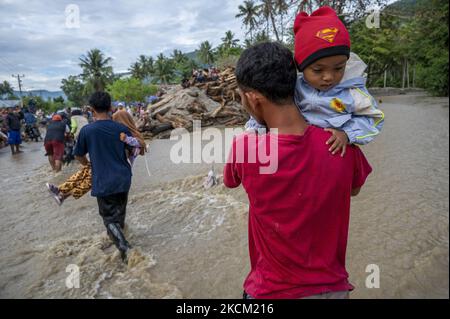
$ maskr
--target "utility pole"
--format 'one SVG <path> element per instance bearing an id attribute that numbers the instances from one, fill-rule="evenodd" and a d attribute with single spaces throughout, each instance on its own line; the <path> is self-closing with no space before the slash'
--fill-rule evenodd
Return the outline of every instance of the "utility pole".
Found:
<path id="1" fill-rule="evenodd" d="M 20 97 L 21 104 L 21 108 L 23 108 L 23 104 L 22 89 L 22 82 L 21 78 L 23 78 L 26 76 L 24 75 L 14 75 L 13 73 L 12 77 L 17 78 L 18 83 L 19 87 Z"/>

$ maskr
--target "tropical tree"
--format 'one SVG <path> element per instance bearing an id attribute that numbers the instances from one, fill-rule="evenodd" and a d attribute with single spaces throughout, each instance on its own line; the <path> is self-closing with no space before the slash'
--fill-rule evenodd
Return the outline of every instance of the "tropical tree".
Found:
<path id="1" fill-rule="evenodd" d="M 449 72 L 449 2 L 445 0 L 430 0 L 432 1 L 418 0 L 417 9 L 412 25 L 414 33 L 409 36 L 416 40 L 411 47 L 411 51 L 414 60 L 418 65 L 412 67 L 413 71 L 413 78 L 417 78 L 416 83 L 430 92 L 435 95 L 449 96 L 449 80 L 448 76 Z"/>
<path id="2" fill-rule="evenodd" d="M 271 40 L 268 34 L 264 30 L 257 33 L 253 41 L 251 41 L 248 39 L 245 40 L 245 47 L 248 48 L 252 46 L 260 43 L 267 42 L 271 41 Z"/>
<path id="3" fill-rule="evenodd" d="M 387 4 L 388 0 L 357 0 L 359 1 L 351 0 L 291 0 L 288 7 L 292 8 L 295 13 L 302 11 L 310 13 L 322 6 L 327 5 L 333 8 L 341 18 L 349 22 L 359 19 L 367 15 L 367 13 L 371 7 L 375 7 L 382 8 Z"/>
<path id="4" fill-rule="evenodd" d="M 205 64 L 207 64 L 209 65 L 214 63 L 214 55 L 213 51 L 212 46 L 209 41 L 204 41 L 206 42 L 201 43 L 199 50 L 199 53 L 198 53 L 200 61 Z"/>
<path id="5" fill-rule="evenodd" d="M 140 55 L 137 61 L 131 65 L 130 69 L 129 69 L 131 72 L 133 77 L 138 79 L 142 81 L 143 80 L 153 75 L 154 69 L 154 61 L 152 57 L 147 57 L 144 55 Z"/>
<path id="6" fill-rule="evenodd" d="M 14 93 L 13 88 L 9 82 L 7 81 L 3 81 L 3 83 L 0 83 L 0 96 L 5 95 L 13 95 Z"/>
<path id="7" fill-rule="evenodd" d="M 220 60 L 226 60 L 225 62 L 229 60 L 228 57 L 233 56 L 238 56 L 242 53 L 242 49 L 239 45 L 240 40 L 236 39 L 235 40 L 235 36 L 231 31 L 227 31 L 224 38 L 222 38 L 222 44 L 216 48 L 215 53 L 215 61 L 217 62 Z M 224 61 L 221 61 L 221 64 L 223 64 Z"/>
<path id="8" fill-rule="evenodd" d="M 285 22 L 284 17 L 288 14 L 289 10 L 289 5 L 286 0 L 274 0 L 274 8 L 277 15 L 279 16 L 280 22 L 281 37 L 282 41 L 284 41 L 285 33 Z"/>
<path id="9" fill-rule="evenodd" d="M 192 71 L 199 68 L 199 66 L 195 60 L 188 58 L 181 64 L 176 65 L 176 69 L 180 74 L 182 78 L 190 78 L 192 75 Z"/>
<path id="10" fill-rule="evenodd" d="M 157 59 L 154 66 L 154 80 L 159 82 L 160 83 L 164 84 L 168 84 L 174 79 L 175 75 L 175 68 L 174 64 L 172 60 L 167 58 L 161 53 L 162 54 L 158 55 Z"/>
<path id="11" fill-rule="evenodd" d="M 84 84 L 83 84 L 78 76 L 70 76 L 66 79 L 63 79 L 61 83 L 62 83 L 61 88 L 66 96 L 67 96 L 68 100 L 75 104 L 76 106 L 80 106 L 84 104 L 86 101 L 86 96 L 84 93 Z"/>
<path id="12" fill-rule="evenodd" d="M 222 45 L 223 45 L 225 49 L 229 49 L 238 47 L 239 39 L 235 39 L 235 34 L 231 32 L 233 31 L 228 31 L 225 33 L 225 37 L 221 39 L 222 41 Z"/>
<path id="13" fill-rule="evenodd" d="M 146 97 L 156 93 L 157 91 L 157 86 L 144 84 L 137 78 L 130 78 L 128 79 L 120 79 L 108 86 L 107 90 L 111 95 L 114 100 L 119 101 L 123 101 L 128 103 L 137 102 L 144 102 Z"/>
<path id="14" fill-rule="evenodd" d="M 135 62 L 130 66 L 129 70 L 131 73 L 132 77 L 137 79 L 142 80 L 145 78 L 145 74 L 143 69 L 140 63 L 139 62 Z"/>
<path id="15" fill-rule="evenodd" d="M 192 74 L 192 70 L 197 69 L 198 67 L 197 63 L 179 50 L 175 49 L 171 55 L 171 58 L 174 65 L 174 67 L 178 76 L 177 77 L 177 82 L 180 81 L 185 78 L 189 78 Z"/>
<path id="16" fill-rule="evenodd" d="M 81 64 L 79 64 L 82 69 L 81 77 L 85 83 L 85 93 L 91 93 L 94 91 L 103 91 L 106 87 L 112 81 L 113 77 L 113 69 L 110 65 L 112 58 L 106 56 L 98 49 L 91 49 L 87 54 L 80 57 Z"/>
<path id="17" fill-rule="evenodd" d="M 24 96 L 23 99 L 23 105 L 30 105 L 30 102 L 32 99 L 37 109 L 41 109 L 47 113 L 51 113 L 55 112 L 63 107 L 65 103 L 63 101 L 62 104 L 60 99 L 56 99 L 56 103 L 50 98 L 46 101 L 43 100 L 42 97 L 38 96 Z"/>
<path id="18" fill-rule="evenodd" d="M 261 0 L 262 3 L 260 7 L 259 18 L 259 25 L 265 25 L 265 32 L 270 35 L 270 21 L 273 8 L 272 4 L 272 0 Z"/>
<path id="19" fill-rule="evenodd" d="M 239 8 L 239 12 L 236 16 L 236 18 L 242 18 L 242 22 L 243 24 L 247 29 L 250 36 L 250 41 L 253 41 L 253 33 L 255 30 L 257 26 L 257 19 L 259 15 L 260 6 L 255 4 L 255 2 L 251 0 L 246 0 L 243 5 L 239 5 L 238 10 Z"/>
<path id="20" fill-rule="evenodd" d="M 173 61 L 176 65 L 181 65 L 187 61 L 188 59 L 188 58 L 182 51 L 175 49 L 172 54 L 171 57 Z"/>

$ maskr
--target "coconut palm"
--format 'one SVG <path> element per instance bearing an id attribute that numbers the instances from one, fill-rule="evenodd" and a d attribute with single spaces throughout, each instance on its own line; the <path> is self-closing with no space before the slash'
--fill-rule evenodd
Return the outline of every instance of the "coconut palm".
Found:
<path id="1" fill-rule="evenodd" d="M 151 76 L 154 70 L 154 61 L 152 57 L 147 57 L 143 55 L 140 55 L 139 60 L 139 62 L 142 68 L 145 77 Z"/>
<path id="2" fill-rule="evenodd" d="M 154 71 L 154 61 L 152 57 L 147 57 L 144 55 L 140 55 L 139 59 L 134 63 L 131 65 L 129 70 L 131 71 L 133 77 L 138 79 L 142 81 L 152 75 Z"/>
<path id="3" fill-rule="evenodd" d="M 142 80 L 145 78 L 145 75 L 142 67 L 140 63 L 138 62 L 136 62 L 132 64 L 129 69 L 133 77 L 137 79 Z"/>
<path id="4" fill-rule="evenodd" d="M 187 56 L 179 50 L 175 49 L 172 54 L 171 57 L 175 64 L 180 65 L 184 63 L 188 60 Z"/>
<path id="5" fill-rule="evenodd" d="M 276 13 L 275 5 L 274 4 L 274 0 L 262 0 L 261 15 L 260 15 L 266 24 L 266 32 L 269 36 L 270 32 L 270 22 L 272 25 L 272 29 L 274 33 L 277 40 L 278 41 L 280 41 L 279 34 L 277 28 L 275 17 Z"/>
<path id="6" fill-rule="evenodd" d="M 161 53 L 162 54 L 158 55 L 157 59 L 154 65 L 154 76 L 156 81 L 163 84 L 169 84 L 173 79 L 175 75 L 175 68 L 173 63 L 174 62 L 167 58 Z"/>
<path id="7" fill-rule="evenodd" d="M 248 32 L 250 35 L 250 40 L 253 41 L 253 33 L 255 30 L 257 26 L 257 19 L 259 15 L 260 7 L 259 5 L 256 5 L 254 1 L 250 0 L 246 0 L 243 5 L 238 6 L 239 12 L 236 16 L 236 18 L 242 18 L 242 21 L 245 26 L 248 30 Z"/>
<path id="8" fill-rule="evenodd" d="M 289 7 L 289 6 L 286 0 L 274 0 L 274 8 L 277 15 L 279 15 L 280 19 L 281 34 L 281 38 L 284 42 L 285 31 L 284 18 L 287 13 L 288 13 Z"/>
<path id="9" fill-rule="evenodd" d="M 210 65 L 210 64 L 214 63 L 214 56 L 212 46 L 209 41 L 204 41 L 206 42 L 201 43 L 199 50 L 199 58 L 202 63 Z"/>
<path id="10" fill-rule="evenodd" d="M 85 90 L 93 91 L 91 90 L 99 91 L 103 91 L 107 85 L 111 83 L 113 76 L 113 68 L 109 65 L 113 59 L 109 57 L 106 58 L 104 54 L 98 49 L 91 49 L 87 54 L 80 57 L 81 64 L 79 64 L 82 69 L 82 73 L 81 76 L 87 85 Z"/>
<path id="11" fill-rule="evenodd" d="M 239 40 L 234 38 L 235 35 L 231 32 L 233 31 L 228 31 L 225 33 L 225 37 L 221 39 L 223 47 L 227 50 L 227 49 L 236 48 L 238 45 Z"/>

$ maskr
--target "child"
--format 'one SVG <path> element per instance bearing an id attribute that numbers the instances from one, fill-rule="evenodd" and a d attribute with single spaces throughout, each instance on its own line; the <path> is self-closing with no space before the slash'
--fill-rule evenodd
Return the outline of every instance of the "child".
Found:
<path id="1" fill-rule="evenodd" d="M 47 183 L 47 187 L 50 193 L 58 204 L 61 206 L 66 199 L 71 196 L 75 199 L 79 199 L 91 190 L 92 182 L 90 162 L 88 165 L 82 167 L 78 172 L 73 175 L 64 183 L 58 186 Z M 113 120 L 124 125 L 129 129 L 133 136 L 128 136 L 124 133 L 120 133 L 119 139 L 127 145 L 127 156 L 130 166 L 132 167 L 138 155 L 145 155 L 146 147 L 145 141 L 138 130 L 136 128 L 134 121 L 128 112 L 124 110 L 116 112 L 113 116 Z"/>
<path id="2" fill-rule="evenodd" d="M 342 157 L 345 153 L 347 144 L 357 144 L 362 145 L 370 143 L 380 132 L 384 123 L 384 115 L 382 111 L 378 110 L 376 101 L 369 93 L 366 87 L 366 79 L 364 73 L 366 66 L 357 55 L 350 53 L 351 45 L 349 33 L 332 8 L 324 6 L 320 8 L 310 16 L 303 12 L 297 16 L 294 27 L 295 37 L 295 59 L 299 71 L 303 73 L 297 80 L 295 96 L 295 101 L 308 123 L 325 129 L 334 135 L 326 144 L 331 144 L 330 151 L 334 154 L 341 150 Z M 247 123 L 246 128 L 250 130 L 264 128 L 264 123 L 259 123 L 253 118 Z"/>
<path id="3" fill-rule="evenodd" d="M 235 188 L 242 184 L 248 194 L 249 204 L 248 240 L 250 259 L 250 271 L 244 283 L 245 297 L 249 299 L 348 298 L 353 287 L 348 280 L 349 275 L 346 269 L 346 254 L 349 225 L 351 196 L 357 196 L 371 171 L 371 168 L 358 146 L 349 146 L 345 157 L 330 156 L 325 144 L 330 135 L 319 127 L 308 125 L 293 101 L 297 77 L 296 67 L 292 53 L 288 49 L 277 43 L 262 43 L 248 49 L 242 53 L 236 68 L 236 77 L 243 107 L 258 121 L 277 131 L 262 135 L 246 134 L 235 137 L 229 159 L 224 169 L 224 184 L 230 188 Z M 266 167 L 266 161 L 260 158 L 255 162 L 256 155 L 266 154 L 268 144 L 270 148 L 270 158 L 277 162 L 277 169 L 265 174 L 261 169 Z"/>

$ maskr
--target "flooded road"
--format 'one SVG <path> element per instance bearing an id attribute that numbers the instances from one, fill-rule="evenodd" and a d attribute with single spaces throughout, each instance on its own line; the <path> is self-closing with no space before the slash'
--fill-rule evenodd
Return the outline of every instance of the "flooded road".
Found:
<path id="1" fill-rule="evenodd" d="M 107 236 L 97 210 L 96 200 L 88 195 L 78 201 L 68 200 L 60 209 L 49 196 L 45 187 L 45 182 L 59 183 L 77 169 L 77 165 L 67 166 L 61 174 L 52 174 L 41 144 L 25 144 L 24 153 L 12 158 L 7 148 L 0 151 L 0 298 L 241 298 L 242 284 L 249 268 L 247 245 L 247 197 L 242 189 L 228 190 L 222 184 L 207 191 L 202 186 L 210 166 L 205 164 L 177 165 L 170 163 L 169 154 L 174 141 L 153 141 L 147 158 L 140 158 L 136 164 L 127 217 L 129 239 L 134 248 L 127 265 L 123 264 Z M 352 293 L 352 298 L 448 298 L 449 161 L 449 116 L 448 99 L 419 96 L 384 97 L 382 107 L 387 118 L 383 134 L 373 143 L 363 149 L 374 170 L 360 196 L 353 200 L 347 262 L 350 279 L 357 289 Z M 380 271 L 380 289 L 367 289 L 366 282 L 368 265 L 377 265 Z M 66 278 L 70 275 L 70 265 L 76 265 L 80 271 L 80 289 L 67 289 Z M 215 167 L 220 175 L 222 165 Z"/>

